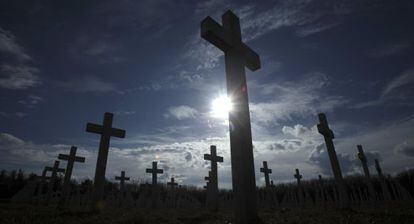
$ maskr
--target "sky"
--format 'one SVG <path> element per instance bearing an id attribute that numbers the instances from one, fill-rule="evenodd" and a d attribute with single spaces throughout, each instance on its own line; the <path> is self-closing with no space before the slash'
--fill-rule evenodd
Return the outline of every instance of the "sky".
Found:
<path id="1" fill-rule="evenodd" d="M 257 186 L 264 186 L 264 176 L 259 171 L 265 159 L 273 171 L 270 177 L 276 183 L 293 182 L 294 168 L 299 168 L 304 180 L 315 178 L 320 174 L 325 177 L 333 176 L 322 135 L 317 132 L 318 113 L 324 112 L 335 135 L 334 143 L 344 175 L 361 174 L 363 169 L 356 157 L 358 143 L 364 146 L 371 172 L 375 173 L 373 160 L 378 157 L 385 173 L 394 174 L 413 168 L 414 160 L 414 1 L 358 0 L 337 1 L 325 0 L 251 1 L 217 0 L 195 1 L 174 0 L 66 1 L 0 1 L 0 169 L 19 169 L 40 174 L 44 166 L 51 165 L 59 153 L 69 153 L 71 145 L 78 146 L 78 155 L 86 157 L 85 164 L 76 164 L 72 175 L 79 180 L 89 178 L 93 179 L 99 143 L 99 136 L 85 131 L 87 122 L 102 124 L 104 112 L 114 113 L 114 127 L 126 130 L 125 139 L 111 138 L 106 177 L 112 181 L 123 170 L 136 182 L 150 181 L 151 175 L 144 172 L 155 159 L 164 170 L 159 182 L 165 182 L 172 176 L 181 184 L 203 186 L 210 164 L 203 160 L 203 153 L 209 153 L 209 145 L 217 145 L 217 153 L 225 158 L 219 165 L 219 187 L 231 189 L 231 175 L 228 122 L 225 117 L 216 114 L 218 108 L 215 102 L 227 94 L 223 53 L 200 37 L 200 22 L 209 15 L 221 24 L 221 15 L 230 8 L 240 19 L 243 42 L 260 55 L 262 68 L 254 72 L 247 71 L 247 77 Z"/>

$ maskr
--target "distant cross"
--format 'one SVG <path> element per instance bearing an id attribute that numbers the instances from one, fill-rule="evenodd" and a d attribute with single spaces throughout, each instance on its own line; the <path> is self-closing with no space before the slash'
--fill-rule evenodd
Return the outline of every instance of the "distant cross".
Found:
<path id="1" fill-rule="evenodd" d="M 377 171 L 380 181 L 382 191 L 384 199 L 385 200 L 389 201 L 393 199 L 392 198 L 390 191 L 386 182 L 385 177 L 382 171 L 382 169 L 379 163 L 378 159 L 375 159 L 375 167 Z"/>
<path id="2" fill-rule="evenodd" d="M 60 206 L 64 205 L 66 201 L 69 194 L 70 188 L 70 181 L 72 174 L 74 163 L 77 162 L 84 163 L 86 158 L 77 156 L 76 155 L 77 148 L 73 145 L 70 150 L 70 154 L 69 155 L 61 154 L 58 155 L 58 159 L 61 160 L 65 160 L 67 161 L 67 165 L 63 183 L 62 194 L 60 198 L 59 205 Z"/>
<path id="3" fill-rule="evenodd" d="M 325 114 L 321 113 L 319 115 L 318 113 L 319 121 L 320 122 L 317 126 L 319 133 L 323 135 L 324 137 L 326 146 L 334 176 L 338 188 L 340 199 L 342 202 L 344 207 L 348 207 L 348 200 L 342 175 L 340 166 L 337 157 L 334 145 L 333 143 L 334 135 L 333 131 L 329 128 L 329 125 L 327 120 Z"/>
<path id="4" fill-rule="evenodd" d="M 175 188 L 173 187 L 178 186 L 178 183 L 176 183 L 174 177 L 171 177 L 171 181 L 166 183 L 168 184 L 167 185 L 171 187 L 171 188 Z"/>
<path id="5" fill-rule="evenodd" d="M 53 167 L 45 167 L 46 172 L 49 171 L 53 172 L 52 173 L 50 179 L 46 201 L 47 204 L 49 201 L 50 200 L 54 185 L 57 179 L 57 174 L 65 172 L 65 169 L 59 168 L 59 164 L 60 162 L 56 160 Z"/>
<path id="6" fill-rule="evenodd" d="M 263 166 L 264 167 L 260 168 L 260 172 L 264 173 L 265 179 L 265 183 L 267 188 L 270 187 L 269 176 L 270 173 L 272 173 L 272 170 L 270 169 L 268 169 L 267 161 L 263 161 Z"/>
<path id="7" fill-rule="evenodd" d="M 381 166 L 380 165 L 378 159 L 373 160 L 375 161 L 375 167 L 377 171 L 378 175 L 380 178 L 384 178 L 384 177 Z"/>
<path id="8" fill-rule="evenodd" d="M 272 179 L 270 182 L 270 184 L 273 188 L 274 187 L 274 183 Z"/>
<path id="9" fill-rule="evenodd" d="M 90 123 L 87 123 L 86 131 L 89 132 L 99 134 L 101 135 L 100 143 L 95 173 L 94 184 L 94 190 L 93 199 L 95 203 L 103 199 L 105 178 L 106 168 L 108 156 L 109 147 L 110 143 L 110 139 L 113 135 L 113 137 L 124 138 L 125 136 L 125 130 L 113 128 L 112 125 L 113 118 L 113 114 L 106 112 L 104 115 L 103 125 L 94 124 Z"/>
<path id="10" fill-rule="evenodd" d="M 218 170 L 217 163 L 219 162 L 223 162 L 223 157 L 217 156 L 217 151 L 216 146 L 212 145 L 210 147 L 210 154 L 204 154 L 204 160 L 207 160 L 211 161 L 211 170 L 208 177 L 209 185 L 208 199 L 207 204 L 208 202 L 208 207 L 213 210 L 217 210 L 218 208 Z"/>
<path id="11" fill-rule="evenodd" d="M 227 94 L 233 103 L 233 110 L 229 112 L 230 138 L 231 154 L 232 176 L 232 182 L 235 202 L 234 212 L 236 224 L 243 223 L 251 223 L 257 221 L 256 189 L 251 127 L 245 71 L 245 66 L 251 70 L 254 71 L 260 68 L 260 59 L 259 55 L 249 48 L 242 40 L 239 18 L 233 12 L 229 10 L 222 15 L 222 26 L 210 17 L 205 18 L 201 23 L 201 37 L 205 39 L 223 51 L 225 55 L 225 61 L 227 85 Z"/>
<path id="12" fill-rule="evenodd" d="M 125 181 L 129 181 L 130 179 L 130 178 L 125 176 L 125 171 L 121 171 L 121 176 L 115 176 L 115 180 L 119 180 L 120 182 L 120 191 L 123 193 L 125 190 Z"/>
<path id="13" fill-rule="evenodd" d="M 362 164 L 363 170 L 366 177 L 367 178 L 369 179 L 370 178 L 370 174 L 368 166 L 367 159 L 365 155 L 363 150 L 362 145 L 357 145 L 358 153 L 357 155 Z"/>
<path id="14" fill-rule="evenodd" d="M 302 177 L 302 176 L 299 172 L 299 168 L 298 170 L 296 167 L 294 176 L 297 180 L 298 187 L 299 186 L 300 186 L 301 181 Z"/>
<path id="15" fill-rule="evenodd" d="M 163 170 L 162 169 L 158 169 L 157 167 L 157 163 L 158 162 L 154 161 L 152 163 L 152 169 L 146 169 L 146 173 L 151 173 L 152 175 L 152 185 L 155 186 L 157 185 L 157 174 L 162 174 L 163 172 Z"/>

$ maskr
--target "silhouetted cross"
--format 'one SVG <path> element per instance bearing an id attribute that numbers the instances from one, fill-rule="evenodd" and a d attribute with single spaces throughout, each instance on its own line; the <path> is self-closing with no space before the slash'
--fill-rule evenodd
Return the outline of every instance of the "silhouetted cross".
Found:
<path id="1" fill-rule="evenodd" d="M 295 173 L 294 176 L 297 180 L 298 185 L 300 185 L 300 182 L 302 178 L 302 176 L 299 172 L 299 169 L 295 169 Z"/>
<path id="2" fill-rule="evenodd" d="M 223 51 L 225 55 L 225 60 L 227 87 L 227 95 L 231 100 L 233 104 L 233 108 L 229 113 L 231 161 L 232 169 L 232 183 L 235 202 L 234 210 L 236 219 L 235 223 L 252 223 L 257 220 L 256 191 L 255 175 L 250 117 L 245 70 L 245 66 L 251 70 L 254 71 L 260 68 L 260 59 L 259 55 L 249 48 L 246 44 L 242 42 L 239 18 L 229 10 L 222 15 L 222 26 L 210 17 L 205 18 L 201 23 L 201 37 L 205 39 Z"/>
<path id="3" fill-rule="evenodd" d="M 107 160 L 108 158 L 108 152 L 110 143 L 110 139 L 113 135 L 113 137 L 124 138 L 125 136 L 125 130 L 114 128 L 112 126 L 113 114 L 106 112 L 104 115 L 103 125 L 100 125 L 91 123 L 87 123 L 86 131 L 89 132 L 99 134 L 101 135 L 100 143 L 95 173 L 94 186 L 94 195 L 93 199 L 95 203 L 103 198 L 105 178 Z"/>
<path id="4" fill-rule="evenodd" d="M 162 174 L 163 172 L 163 170 L 161 169 L 157 169 L 157 162 L 155 161 L 153 162 L 152 163 L 152 169 L 146 169 L 146 173 L 151 173 L 152 175 L 152 183 L 154 187 L 157 183 L 157 174 Z"/>
<path id="5" fill-rule="evenodd" d="M 269 176 L 270 173 L 272 173 L 272 170 L 268 168 L 267 161 L 263 161 L 263 166 L 264 167 L 260 168 L 260 172 L 264 173 L 265 179 L 265 181 L 266 187 L 270 187 Z"/>
<path id="6" fill-rule="evenodd" d="M 177 182 L 176 184 L 174 177 L 171 177 L 171 181 L 166 183 L 168 184 L 167 185 L 172 187 L 170 188 L 173 188 L 179 184 Z"/>
<path id="7" fill-rule="evenodd" d="M 117 176 L 116 175 L 115 180 L 120 180 L 120 191 L 123 192 L 124 192 L 124 185 L 125 181 L 129 181 L 130 179 L 130 178 L 125 176 L 125 171 L 121 171 L 121 176 Z"/>

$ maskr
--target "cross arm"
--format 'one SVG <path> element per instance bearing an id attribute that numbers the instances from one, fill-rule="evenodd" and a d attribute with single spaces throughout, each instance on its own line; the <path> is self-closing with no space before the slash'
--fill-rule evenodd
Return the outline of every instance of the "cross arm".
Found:
<path id="1" fill-rule="evenodd" d="M 113 128 L 111 130 L 111 135 L 115 137 L 121 138 L 125 138 L 125 134 L 126 134 L 125 130 Z"/>
<path id="2" fill-rule="evenodd" d="M 65 169 L 61 168 L 59 168 L 55 171 L 58 172 L 65 172 Z"/>
<path id="3" fill-rule="evenodd" d="M 217 157 L 217 162 L 223 162 L 223 157 L 217 156 L 216 159 Z"/>
<path id="4" fill-rule="evenodd" d="M 153 173 L 153 169 L 147 168 L 146 171 L 146 173 Z"/>
<path id="5" fill-rule="evenodd" d="M 99 125 L 91 123 L 87 123 L 86 130 L 88 132 L 100 134 L 102 134 L 102 129 L 103 129 L 101 125 Z"/>
<path id="6" fill-rule="evenodd" d="M 75 157 L 75 161 L 77 162 L 84 163 L 85 161 L 85 157 Z"/>
<path id="7" fill-rule="evenodd" d="M 157 168 L 156 173 L 163 174 L 163 170 L 162 169 L 158 169 Z"/>
<path id="8" fill-rule="evenodd" d="M 63 154 L 59 154 L 58 157 L 59 160 L 69 160 L 70 158 L 70 156 L 68 155 Z"/>
<path id="9" fill-rule="evenodd" d="M 260 60 L 260 56 L 237 38 L 233 36 L 230 32 L 226 30 L 218 23 L 210 17 L 206 17 L 201 23 L 201 37 L 205 39 L 220 49 L 224 52 L 231 50 L 229 49 L 234 49 L 244 56 L 245 60 L 245 66 L 249 68 L 252 72 L 253 71 L 260 69 L 261 65 Z"/>
<path id="10" fill-rule="evenodd" d="M 209 154 L 204 154 L 204 160 L 211 160 L 211 155 Z"/>

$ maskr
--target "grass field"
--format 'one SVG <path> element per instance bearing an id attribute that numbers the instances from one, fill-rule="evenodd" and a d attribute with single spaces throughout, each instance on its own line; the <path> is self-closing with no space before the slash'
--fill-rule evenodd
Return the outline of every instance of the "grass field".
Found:
<path id="1" fill-rule="evenodd" d="M 226 224 L 231 223 L 232 217 L 231 212 L 225 212 L 213 213 L 202 210 L 158 210 L 154 211 L 139 209 L 105 209 L 99 213 L 94 213 L 81 209 L 74 208 L 57 211 L 50 207 L 42 207 L 38 208 L 26 205 L 0 204 L 0 224 L 34 223 L 39 224 L 58 223 L 67 224 L 71 223 L 88 224 L 126 223 L 137 224 L 145 224 L 154 223 L 171 224 L 220 223 Z M 380 223 L 391 224 L 414 224 L 414 206 L 400 205 L 393 204 L 385 207 L 367 208 L 355 208 L 347 210 L 341 210 L 329 208 L 321 209 L 312 208 L 302 209 L 280 209 L 269 211 L 260 211 L 260 217 L 264 223 L 280 223 L 341 224 L 349 223 L 374 224 Z"/>

